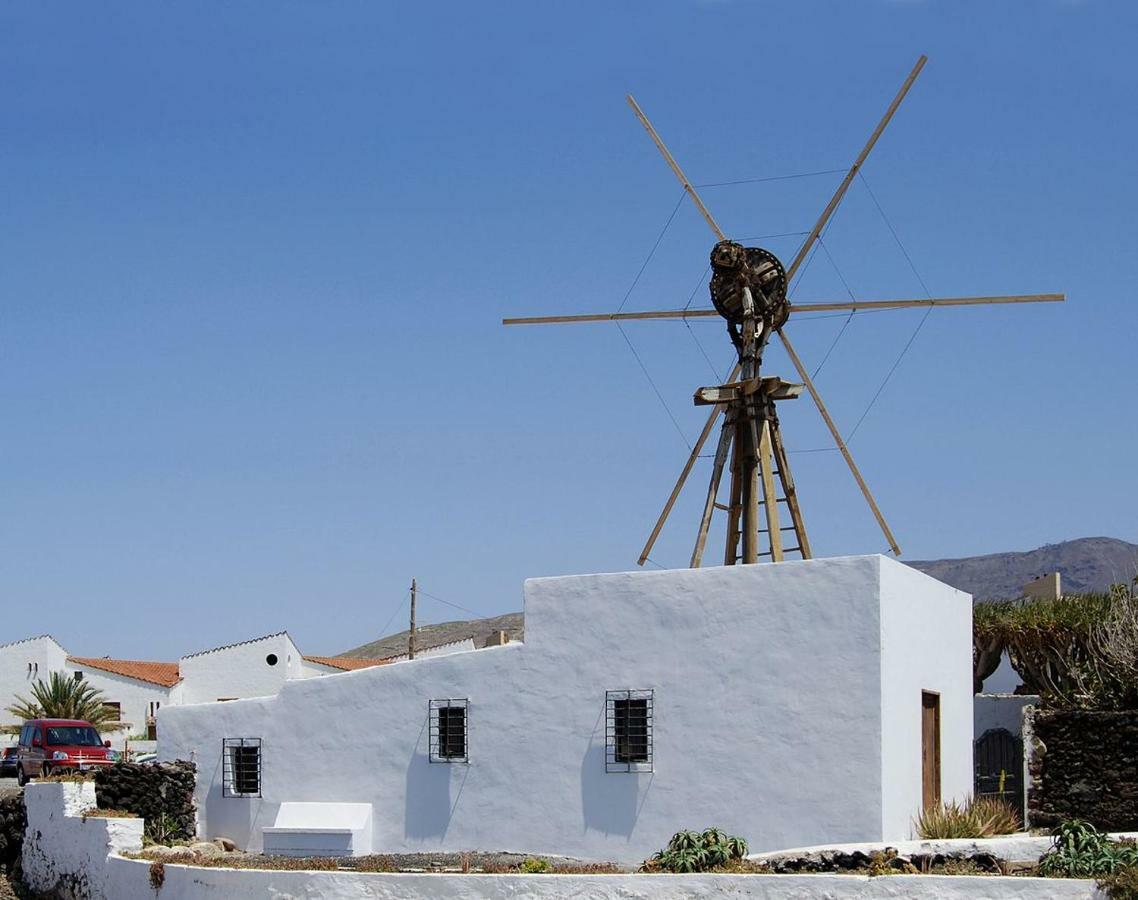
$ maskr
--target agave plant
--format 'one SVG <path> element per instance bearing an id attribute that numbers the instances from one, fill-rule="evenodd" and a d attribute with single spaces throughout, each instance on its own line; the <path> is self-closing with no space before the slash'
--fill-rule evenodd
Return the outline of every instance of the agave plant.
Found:
<path id="1" fill-rule="evenodd" d="M 1112 840 L 1089 823 L 1079 820 L 1070 820 L 1062 823 L 1052 832 L 1053 847 L 1041 857 L 1039 867 L 1041 874 L 1051 877 L 1059 876 L 1072 877 L 1098 877 L 1111 874 L 1138 865 L 1138 846 L 1130 842 Z"/>
<path id="2" fill-rule="evenodd" d="M 692 831 L 680 831 L 674 835 L 666 848 L 660 851 L 642 865 L 641 871 L 668 871 L 677 873 L 700 872 L 716 869 L 727 865 L 733 860 L 741 859 L 746 855 L 748 847 L 746 841 L 739 837 L 730 835 L 720 829 L 712 827 L 700 833 Z"/>
<path id="3" fill-rule="evenodd" d="M 730 860 L 741 860 L 747 855 L 749 848 L 747 841 L 741 837 L 735 836 L 729 836 L 725 843 Z"/>
<path id="4" fill-rule="evenodd" d="M 679 851 L 696 849 L 702 847 L 702 839 L 699 833 L 692 831 L 678 831 L 669 842 L 668 848 L 673 851 Z"/>
<path id="5" fill-rule="evenodd" d="M 84 720 L 99 728 L 114 727 L 117 723 L 117 713 L 106 706 L 103 693 L 82 679 L 76 679 L 60 672 L 52 672 L 48 681 L 38 680 L 32 685 L 30 699 L 17 695 L 16 702 L 6 710 L 18 718 L 25 720 L 37 718 L 52 718 Z"/>

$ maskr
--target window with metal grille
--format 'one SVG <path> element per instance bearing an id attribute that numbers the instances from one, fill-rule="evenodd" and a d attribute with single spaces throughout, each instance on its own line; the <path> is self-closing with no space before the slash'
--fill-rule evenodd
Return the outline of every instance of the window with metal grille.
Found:
<path id="1" fill-rule="evenodd" d="M 653 704 L 654 692 L 650 690 L 621 690 L 606 692 L 606 772 L 632 773 L 653 771 Z"/>
<path id="2" fill-rule="evenodd" d="M 454 699 L 432 700 L 429 703 L 429 762 L 456 763 L 468 762 L 467 727 L 468 699 Z"/>
<path id="3" fill-rule="evenodd" d="M 261 797 L 262 758 L 260 738 L 228 738 L 223 740 L 223 797 Z"/>

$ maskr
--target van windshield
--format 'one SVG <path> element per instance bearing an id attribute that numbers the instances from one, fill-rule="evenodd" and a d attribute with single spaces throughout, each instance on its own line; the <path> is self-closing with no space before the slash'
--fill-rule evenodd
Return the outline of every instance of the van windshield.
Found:
<path id="1" fill-rule="evenodd" d="M 52 746 L 87 746 L 94 747 L 103 745 L 98 733 L 92 726 L 55 726 L 46 728 L 47 738 L 47 745 Z"/>

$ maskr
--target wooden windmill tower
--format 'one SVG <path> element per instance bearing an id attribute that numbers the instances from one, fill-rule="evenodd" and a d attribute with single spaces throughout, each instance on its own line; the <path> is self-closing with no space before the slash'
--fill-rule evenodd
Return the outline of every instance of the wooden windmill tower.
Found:
<path id="1" fill-rule="evenodd" d="M 728 512 L 724 564 L 753 563 L 764 557 L 778 562 L 794 551 L 805 559 L 812 555 L 775 409 L 779 401 L 797 398 L 805 387 L 812 398 L 895 555 L 901 550 L 848 448 L 784 329 L 794 313 L 1061 301 L 1064 294 L 794 303 L 787 300 L 790 286 L 875 145 L 928 60 L 921 55 L 788 267 L 765 248 L 746 248 L 726 236 L 633 97 L 626 97 L 630 106 L 718 240 L 711 252 L 711 308 L 503 319 L 505 325 L 555 324 L 722 316 L 738 358 L 726 384 L 696 390 L 695 404 L 712 406 L 711 413 L 638 559 L 643 566 L 721 413 L 724 417 L 710 481 L 690 565 L 700 567 L 714 510 Z M 776 333 L 803 383 L 789 383 L 760 373 L 764 349 Z M 731 471 L 728 502 L 718 502 L 723 469 Z M 782 506 L 790 523 L 783 526 Z"/>

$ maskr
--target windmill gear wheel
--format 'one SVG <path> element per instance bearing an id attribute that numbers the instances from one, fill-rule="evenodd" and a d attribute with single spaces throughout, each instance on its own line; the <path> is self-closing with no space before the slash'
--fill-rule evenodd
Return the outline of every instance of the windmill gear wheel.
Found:
<path id="1" fill-rule="evenodd" d="M 784 324 L 789 314 L 789 306 L 786 299 L 787 281 L 784 267 L 774 254 L 762 248 L 746 248 L 737 242 L 726 240 L 716 244 L 711 253 L 712 278 L 710 284 L 711 299 L 717 311 L 733 326 L 741 325 L 744 316 L 742 289 L 749 286 L 756 308 L 755 313 L 769 329 L 777 329 Z"/>

